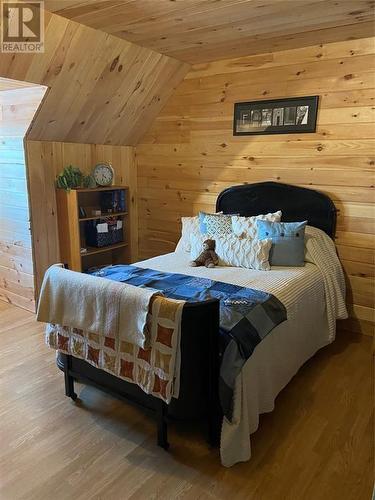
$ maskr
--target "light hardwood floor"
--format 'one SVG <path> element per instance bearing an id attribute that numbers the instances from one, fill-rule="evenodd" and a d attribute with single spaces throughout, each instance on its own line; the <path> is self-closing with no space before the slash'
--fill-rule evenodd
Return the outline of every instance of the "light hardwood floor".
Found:
<path id="1" fill-rule="evenodd" d="M 334 344 L 321 351 L 305 365 L 278 398 L 274 412 L 263 416 L 258 431 L 252 436 L 252 461 L 227 469 L 220 465 L 217 451 L 210 450 L 197 430 L 173 427 L 169 436 L 172 446 L 168 454 L 155 445 L 154 421 L 138 409 L 110 397 L 92 388 L 78 386 L 81 402 L 74 404 L 64 396 L 62 375 L 55 366 L 55 355 L 43 344 L 43 325 L 37 324 L 31 313 L 0 302 L 0 500 L 26 500 L 147 499 L 244 499 L 267 500 L 293 499 L 300 500 L 367 500 L 371 497 L 373 469 L 373 400 L 371 376 L 372 352 L 370 338 L 356 334 L 342 333 Z"/>

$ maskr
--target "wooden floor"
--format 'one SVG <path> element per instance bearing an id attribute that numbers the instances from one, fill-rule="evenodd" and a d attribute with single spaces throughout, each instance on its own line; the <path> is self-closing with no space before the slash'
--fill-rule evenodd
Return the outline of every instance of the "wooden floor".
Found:
<path id="1" fill-rule="evenodd" d="M 373 468 L 373 400 L 371 374 L 371 338 L 352 334 L 341 334 L 336 342 L 320 352 L 304 366 L 278 398 L 275 411 L 262 417 L 260 428 L 252 437 L 253 456 L 251 461 L 228 469 L 220 466 L 217 450 L 210 450 L 197 430 L 172 427 L 170 435 L 171 449 L 168 454 L 155 445 L 153 420 L 136 408 L 115 400 L 92 388 L 78 386 L 82 402 L 75 404 L 64 396 L 62 373 L 55 367 L 55 354 L 43 344 L 43 326 L 36 323 L 32 314 L 0 302 L 0 500 L 119 499 L 226 499 L 367 500 L 371 497 Z"/>

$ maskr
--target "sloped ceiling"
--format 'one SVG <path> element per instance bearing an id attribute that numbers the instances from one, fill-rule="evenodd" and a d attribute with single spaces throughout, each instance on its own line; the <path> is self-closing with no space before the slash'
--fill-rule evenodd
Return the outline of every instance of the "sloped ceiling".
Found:
<path id="1" fill-rule="evenodd" d="M 49 89 L 28 133 L 27 139 L 34 140 L 123 145 L 135 145 L 145 133 L 169 97 L 171 93 L 188 71 L 189 65 L 106 33 L 88 27 L 57 15 L 45 11 L 45 52 L 41 54 L 0 54 L 0 77 L 47 85 Z"/>
<path id="2" fill-rule="evenodd" d="M 374 31 L 374 2 L 370 0 L 45 0 L 46 8 L 70 19 L 155 50 L 165 54 L 190 63 L 197 63 L 260 53 L 270 52 L 318 44 L 372 36 Z"/>

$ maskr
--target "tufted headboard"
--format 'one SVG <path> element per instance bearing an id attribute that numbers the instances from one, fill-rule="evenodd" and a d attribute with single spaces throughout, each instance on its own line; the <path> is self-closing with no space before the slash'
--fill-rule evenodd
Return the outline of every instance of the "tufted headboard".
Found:
<path id="1" fill-rule="evenodd" d="M 248 184 L 231 187 L 221 192 L 217 199 L 216 210 L 225 213 L 235 213 L 245 216 L 252 216 L 282 210 L 282 221 L 291 222 L 307 220 L 309 225 L 316 227 L 322 230 L 334 239 L 336 224 L 336 209 L 331 199 L 326 195 L 314 190 L 286 184 L 274 182 L 262 182 L 260 183 Z"/>

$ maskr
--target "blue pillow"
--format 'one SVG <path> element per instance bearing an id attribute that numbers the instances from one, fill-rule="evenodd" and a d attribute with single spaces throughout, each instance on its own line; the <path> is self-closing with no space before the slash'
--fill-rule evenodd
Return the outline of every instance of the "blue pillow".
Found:
<path id="1" fill-rule="evenodd" d="M 305 247 L 304 238 L 307 221 L 290 223 L 280 222 L 273 222 L 262 220 L 257 220 L 258 236 L 259 240 L 272 239 L 272 246 L 270 252 L 269 261 L 271 265 L 278 266 L 304 266 Z"/>

